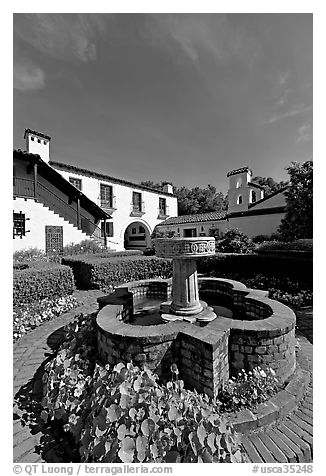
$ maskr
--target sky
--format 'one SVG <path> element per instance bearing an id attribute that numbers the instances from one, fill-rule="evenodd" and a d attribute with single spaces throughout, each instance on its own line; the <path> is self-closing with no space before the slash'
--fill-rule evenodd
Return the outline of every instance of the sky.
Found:
<path id="1" fill-rule="evenodd" d="M 218 191 L 227 192 L 227 171 L 249 165 L 254 175 L 271 176 L 277 181 L 287 179 L 286 167 L 293 161 L 302 162 L 312 158 L 313 15 L 308 13 L 229 14 L 215 13 L 146 14 L 16 13 L 14 17 L 13 64 L 13 119 L 14 147 L 25 149 L 23 137 L 25 127 L 51 135 L 51 159 L 105 173 L 136 182 L 143 180 L 172 181 L 175 185 L 188 187 L 214 185 Z"/>

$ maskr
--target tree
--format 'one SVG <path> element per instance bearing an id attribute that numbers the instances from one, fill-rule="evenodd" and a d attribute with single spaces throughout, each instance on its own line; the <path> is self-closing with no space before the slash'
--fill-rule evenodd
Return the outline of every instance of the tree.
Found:
<path id="1" fill-rule="evenodd" d="M 205 188 L 195 187 L 191 189 L 183 186 L 179 188 L 173 186 L 174 195 L 177 197 L 178 203 L 178 216 L 183 215 L 205 213 L 216 211 L 227 211 L 227 197 L 220 192 L 217 192 L 215 186 L 209 185 Z M 156 183 L 152 181 L 144 181 L 140 183 L 142 185 L 159 190 L 161 190 L 166 182 Z"/>
<path id="2" fill-rule="evenodd" d="M 295 162 L 291 162 L 290 166 L 286 169 L 290 177 L 290 181 L 289 186 L 285 193 L 286 199 L 286 212 L 279 228 L 279 232 L 284 240 L 289 241 L 304 238 L 312 238 L 313 234 L 313 165 L 312 161 L 307 161 L 302 164 Z"/>
<path id="3" fill-rule="evenodd" d="M 265 194 L 266 196 L 281 189 L 282 188 L 287 185 L 287 182 L 281 181 L 282 182 L 277 182 L 271 177 L 266 178 L 266 177 L 257 176 L 252 179 L 252 182 L 260 185 L 264 188 Z"/>

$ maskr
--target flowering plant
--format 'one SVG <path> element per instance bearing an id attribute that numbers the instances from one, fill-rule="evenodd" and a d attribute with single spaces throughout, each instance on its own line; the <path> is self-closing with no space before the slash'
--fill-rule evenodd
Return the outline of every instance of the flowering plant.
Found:
<path id="1" fill-rule="evenodd" d="M 243 369 L 236 377 L 232 377 L 226 385 L 224 385 L 218 395 L 217 403 L 220 407 L 220 411 L 225 412 L 237 411 L 243 408 L 253 408 L 258 404 L 264 402 L 278 391 L 280 386 L 272 368 L 267 368 L 263 369 L 259 366 L 250 371 L 247 372 Z"/>
<path id="2" fill-rule="evenodd" d="M 44 299 L 39 302 L 21 304 L 14 307 L 13 318 L 13 336 L 14 342 L 30 331 L 47 321 L 51 320 L 70 310 L 79 306 L 78 301 L 73 296 L 68 295 L 57 299 Z"/>

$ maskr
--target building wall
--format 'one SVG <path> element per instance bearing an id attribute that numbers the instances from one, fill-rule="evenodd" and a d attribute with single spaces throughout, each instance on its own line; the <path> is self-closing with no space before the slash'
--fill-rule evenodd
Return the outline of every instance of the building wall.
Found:
<path id="1" fill-rule="evenodd" d="M 249 216 L 234 218 L 230 218 L 229 221 L 228 228 L 237 228 L 241 231 L 246 235 L 250 237 L 254 237 L 258 235 L 270 235 L 276 233 L 281 221 L 285 214 L 283 213 L 277 213 L 275 214 L 270 214 L 253 216 Z"/>
<path id="2" fill-rule="evenodd" d="M 36 202 L 32 199 L 17 198 L 13 200 L 13 212 L 17 213 L 21 212 L 25 214 L 25 218 L 29 218 L 25 224 L 25 229 L 29 230 L 23 238 L 17 237 L 13 240 L 13 252 L 31 247 L 40 249 L 45 251 L 45 226 L 63 226 L 63 246 L 67 245 L 71 243 L 77 244 L 84 240 L 89 238 L 86 234 L 82 232 L 40 203 Z"/>
<path id="3" fill-rule="evenodd" d="M 196 237 L 203 236 L 210 236 L 210 230 L 218 230 L 221 237 L 224 234 L 228 227 L 227 220 L 217 220 L 219 221 L 203 222 L 193 223 L 189 223 L 174 225 L 170 225 L 159 227 L 159 231 L 166 232 L 164 231 L 169 231 L 173 232 L 181 237 L 185 236 L 184 235 L 184 230 L 196 229 Z"/>
<path id="4" fill-rule="evenodd" d="M 112 185 L 114 195 L 116 210 L 110 212 L 113 223 L 113 237 L 108 237 L 108 245 L 118 251 L 124 249 L 124 234 L 129 225 L 136 222 L 145 227 L 148 235 L 151 234 L 155 226 L 165 220 L 158 219 L 159 197 L 165 198 L 168 209 L 169 216 L 177 216 L 177 199 L 163 194 L 162 195 L 139 189 L 137 187 L 133 188 L 120 184 L 98 179 L 73 172 L 56 169 L 68 182 L 70 177 L 77 178 L 82 180 L 82 192 L 98 205 L 100 206 L 100 184 Z M 145 213 L 141 216 L 130 216 L 131 212 L 132 193 L 133 191 L 142 193 L 142 200 L 145 205 Z M 147 240 L 146 247 L 149 244 Z"/>

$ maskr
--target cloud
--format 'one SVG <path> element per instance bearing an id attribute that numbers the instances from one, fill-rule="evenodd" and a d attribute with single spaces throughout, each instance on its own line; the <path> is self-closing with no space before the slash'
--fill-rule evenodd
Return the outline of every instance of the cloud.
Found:
<path id="1" fill-rule="evenodd" d="M 298 143 L 307 142 L 311 141 L 313 137 L 312 130 L 312 124 L 309 122 L 305 122 L 298 130 L 298 136 L 296 142 Z"/>
<path id="2" fill-rule="evenodd" d="M 297 116 L 302 114 L 311 110 L 311 106 L 306 106 L 303 104 L 296 104 L 289 109 L 282 112 L 276 113 L 272 115 L 269 119 L 265 121 L 265 124 L 272 124 L 287 118 Z"/>
<path id="3" fill-rule="evenodd" d="M 205 54 L 210 55 L 214 60 L 219 62 L 234 59 L 245 63 L 250 66 L 261 54 L 261 48 L 258 42 L 240 25 L 231 25 L 227 15 L 223 14 L 149 14 L 144 35 L 149 40 L 155 45 L 167 49 L 170 53 L 178 56 L 179 60 L 181 55 L 194 63 L 198 63 Z"/>
<path id="4" fill-rule="evenodd" d="M 14 14 L 14 33 L 23 40 L 42 52 L 58 59 L 67 61 L 76 60 L 84 62 L 91 61 L 96 59 L 96 43 L 98 35 L 103 35 L 105 31 L 105 23 L 107 16 L 91 14 L 48 14 L 35 13 L 31 14 Z"/>
<path id="5" fill-rule="evenodd" d="M 13 73 L 14 89 L 22 91 L 31 90 L 35 90 L 43 88 L 45 84 L 45 75 L 43 71 L 38 67 L 30 63 L 22 63 L 14 65 Z"/>

